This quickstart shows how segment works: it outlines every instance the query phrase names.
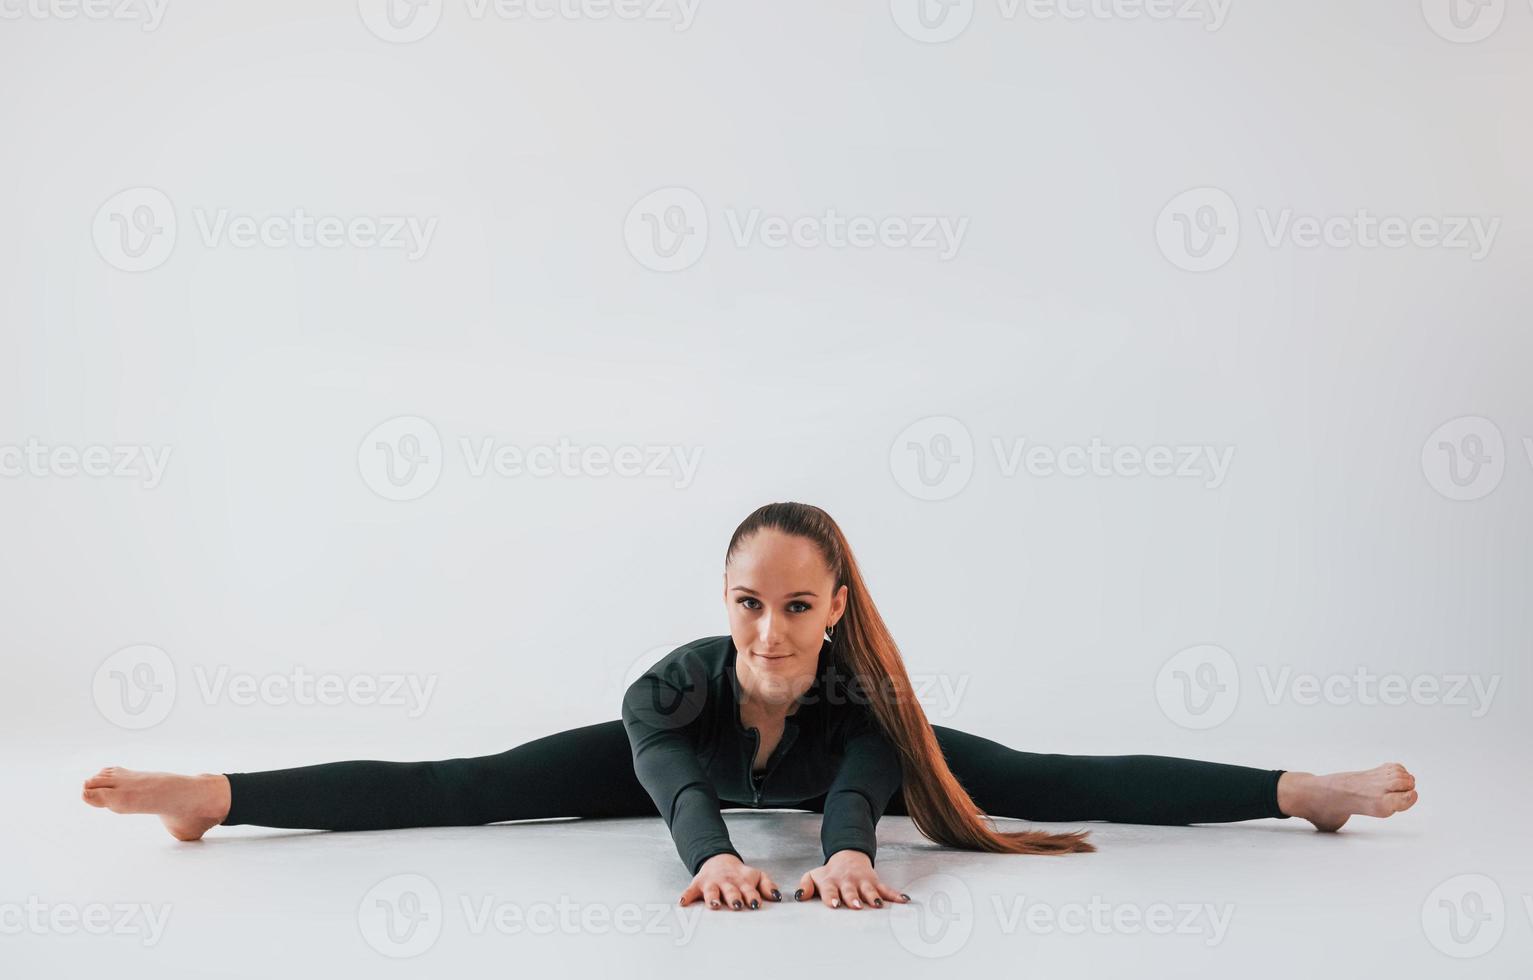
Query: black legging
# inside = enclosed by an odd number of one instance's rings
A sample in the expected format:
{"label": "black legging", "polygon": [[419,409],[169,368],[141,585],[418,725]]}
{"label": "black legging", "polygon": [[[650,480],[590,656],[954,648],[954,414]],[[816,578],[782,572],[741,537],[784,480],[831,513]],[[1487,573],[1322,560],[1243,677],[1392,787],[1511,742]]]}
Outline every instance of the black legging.
{"label": "black legging", "polygon": [[[660,815],[633,770],[630,744],[621,721],[615,720],[548,735],[495,755],[422,762],[347,761],[260,772],[228,773],[232,805],[223,823],[340,831],[471,825],[554,817],[656,817]],[[1172,825],[1223,822],[1286,816],[1278,810],[1276,786],[1282,771],[1150,755],[1086,756],[1026,753],[956,729],[932,726],[948,765],[980,810],[993,816],[1052,822],[1094,821]],[[884,813],[907,815],[902,790],[895,793]],[[824,794],[797,807],[823,813]]]}

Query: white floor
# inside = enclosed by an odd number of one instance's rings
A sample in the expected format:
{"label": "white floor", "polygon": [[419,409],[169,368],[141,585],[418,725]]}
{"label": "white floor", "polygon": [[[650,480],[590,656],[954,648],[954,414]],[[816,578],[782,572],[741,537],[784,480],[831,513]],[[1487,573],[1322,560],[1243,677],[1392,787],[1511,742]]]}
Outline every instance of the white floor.
{"label": "white floor", "polygon": [[[1419,761],[1424,801],[1411,813],[1386,821],[1357,818],[1339,835],[1316,835],[1298,820],[1177,828],[1092,824],[1097,854],[1052,858],[980,855],[934,848],[902,817],[881,822],[880,872],[917,899],[912,907],[854,912],[788,902],[741,913],[673,907],[687,877],[659,820],[549,821],[481,827],[342,834],[218,828],[199,844],[176,843],[149,817],[120,817],[86,807],[75,797],[82,760],[69,754],[5,767],[19,787],[3,854],[0,952],[6,977],[78,976],[111,969],[113,976],[473,976],[528,968],[573,976],[718,976],[722,974],[931,975],[972,967],[1036,976],[1405,977],[1522,976],[1533,956],[1533,872],[1526,821],[1528,791],[1505,780],[1476,801],[1473,788],[1490,785],[1448,759]],[[791,893],[803,871],[817,863],[818,814],[729,811],[735,843]]]}

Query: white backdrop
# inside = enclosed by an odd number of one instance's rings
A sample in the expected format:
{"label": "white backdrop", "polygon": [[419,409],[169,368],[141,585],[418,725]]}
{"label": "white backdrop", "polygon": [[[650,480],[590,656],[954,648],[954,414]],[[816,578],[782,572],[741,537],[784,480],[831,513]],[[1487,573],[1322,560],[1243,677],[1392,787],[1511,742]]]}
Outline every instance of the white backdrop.
{"label": "white backdrop", "polygon": [[[103,764],[222,772],[342,758],[435,758],[492,752],[553,731],[616,718],[624,677],[658,649],[726,630],[719,575],[729,532],[759,503],[793,498],[824,506],[844,527],[913,671],[929,683],[931,720],[1039,751],[1164,753],[1318,772],[1402,760],[1422,781],[1417,818],[1467,833],[1485,813],[1526,803],[1533,489],[1533,276],[1532,4],[1511,2],[1050,2],[585,4],[374,3],[138,4],[79,10],[64,0],[10,0],[0,29],[4,194],[0,199],[0,610],[7,684],[0,686],[0,730],[15,772],[32,765],[75,820],[79,779]],[[1446,874],[1487,870],[1533,892],[1526,837],[1500,872],[1472,857],[1422,870],[1422,895]],[[345,687],[338,704],[302,703],[294,681],[324,676]],[[573,465],[533,473],[563,443]]]}

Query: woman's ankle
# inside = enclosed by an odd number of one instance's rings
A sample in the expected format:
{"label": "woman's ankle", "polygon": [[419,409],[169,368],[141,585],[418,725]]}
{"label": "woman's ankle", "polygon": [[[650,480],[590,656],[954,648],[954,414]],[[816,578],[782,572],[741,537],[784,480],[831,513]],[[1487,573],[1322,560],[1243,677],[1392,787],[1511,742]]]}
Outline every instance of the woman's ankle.
{"label": "woman's ankle", "polygon": [[216,820],[221,823],[229,814],[231,803],[231,787],[226,775],[214,773],[203,773],[194,777],[203,787],[201,812],[197,816]]}
{"label": "woman's ankle", "polygon": [[1279,810],[1286,816],[1303,818],[1308,813],[1316,778],[1312,772],[1285,771],[1279,778],[1277,785],[1277,802]]}

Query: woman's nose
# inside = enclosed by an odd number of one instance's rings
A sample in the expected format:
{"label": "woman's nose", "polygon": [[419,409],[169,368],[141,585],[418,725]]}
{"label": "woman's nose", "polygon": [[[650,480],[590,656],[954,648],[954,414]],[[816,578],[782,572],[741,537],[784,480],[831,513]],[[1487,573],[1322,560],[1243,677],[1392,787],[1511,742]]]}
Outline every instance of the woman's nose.
{"label": "woman's nose", "polygon": [[782,635],[778,625],[780,620],[769,613],[762,617],[759,636],[763,647],[769,649],[782,640]]}

